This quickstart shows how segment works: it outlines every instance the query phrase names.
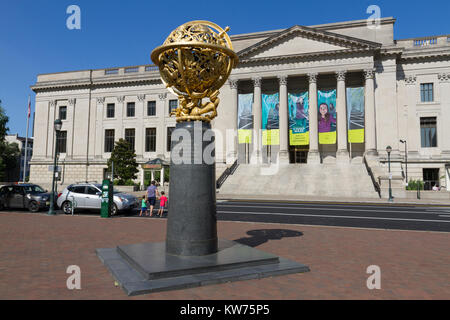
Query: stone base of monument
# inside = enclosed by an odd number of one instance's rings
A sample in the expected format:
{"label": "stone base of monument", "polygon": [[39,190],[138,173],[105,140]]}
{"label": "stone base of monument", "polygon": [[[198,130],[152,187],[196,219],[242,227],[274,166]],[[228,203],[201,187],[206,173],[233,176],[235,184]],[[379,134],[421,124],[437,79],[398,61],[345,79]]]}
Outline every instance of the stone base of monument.
{"label": "stone base of monument", "polygon": [[97,255],[106,266],[122,288],[129,296],[169,290],[182,289],[227,282],[262,278],[293,273],[298,273],[310,271],[307,266],[253,248],[234,241],[224,240],[219,240],[217,253],[200,256],[183,256],[166,254],[166,242],[154,243],[144,243],[119,246],[115,248],[101,249],[96,250]]}

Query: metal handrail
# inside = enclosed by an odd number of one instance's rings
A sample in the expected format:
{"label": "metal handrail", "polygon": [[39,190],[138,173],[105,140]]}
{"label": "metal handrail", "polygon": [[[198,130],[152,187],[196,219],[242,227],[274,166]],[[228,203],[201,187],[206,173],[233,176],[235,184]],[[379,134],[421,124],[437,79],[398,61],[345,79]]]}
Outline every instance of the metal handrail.
{"label": "metal handrail", "polygon": [[376,180],[373,174],[373,172],[371,168],[370,168],[368,164],[365,156],[363,157],[365,166],[368,173],[371,178],[375,191],[377,192],[380,198],[381,198],[381,189],[379,184]]}
{"label": "metal handrail", "polygon": [[230,173],[231,175],[234,174],[234,173],[236,170],[238,166],[238,161],[236,160],[230,168]]}
{"label": "metal handrail", "polygon": [[216,188],[219,189],[221,187],[228,177],[230,175],[234,174],[238,166],[238,161],[236,160],[231,167],[227,167],[225,170],[217,180],[216,184]]}

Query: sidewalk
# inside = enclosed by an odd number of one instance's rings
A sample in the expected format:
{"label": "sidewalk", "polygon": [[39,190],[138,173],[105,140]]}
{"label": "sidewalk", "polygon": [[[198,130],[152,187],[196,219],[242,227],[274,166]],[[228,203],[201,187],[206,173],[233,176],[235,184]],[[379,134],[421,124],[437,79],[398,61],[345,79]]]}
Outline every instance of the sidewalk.
{"label": "sidewalk", "polygon": [[[118,245],[145,242],[160,242],[165,240],[166,219],[127,218],[123,217],[106,219],[95,216],[75,216],[36,214],[24,212],[4,212],[0,213],[0,299],[157,299],[166,300],[269,299],[450,299],[450,256],[448,250],[450,243],[450,233],[406,231],[396,231],[314,226],[270,224],[237,222],[218,222],[218,238],[235,240],[267,252],[308,265],[312,271],[306,273],[243,281],[129,297],[119,287],[115,287],[113,278],[95,254],[95,248],[110,248]],[[78,265],[81,269],[81,290],[68,290],[65,283],[70,275],[65,272],[70,265]],[[369,290],[365,284],[370,274],[366,273],[367,267],[375,264],[381,268],[381,290]]]}
{"label": "sidewalk", "polygon": [[413,199],[394,198],[393,202],[389,202],[388,199],[382,198],[354,198],[332,197],[303,196],[293,195],[275,195],[271,196],[265,195],[245,195],[241,196],[217,193],[216,199],[219,200],[237,200],[241,201],[246,200],[257,201],[275,201],[279,202],[288,201],[292,202],[299,201],[304,202],[349,203],[357,204],[359,203],[366,204],[407,205],[435,205],[450,206],[450,200]]}

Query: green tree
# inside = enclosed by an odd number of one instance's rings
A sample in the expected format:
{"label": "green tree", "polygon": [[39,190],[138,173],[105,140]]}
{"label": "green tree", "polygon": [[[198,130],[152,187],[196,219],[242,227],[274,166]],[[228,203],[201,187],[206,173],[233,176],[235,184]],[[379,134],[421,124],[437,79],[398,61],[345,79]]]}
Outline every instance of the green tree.
{"label": "green tree", "polygon": [[112,168],[112,162],[114,162],[114,178],[119,179],[118,183],[122,185],[129,181],[137,178],[136,174],[138,171],[138,165],[136,161],[136,156],[135,152],[131,148],[130,144],[124,139],[121,139],[116,142],[110,158],[107,163],[108,167],[108,171],[111,172]]}
{"label": "green tree", "polygon": [[0,141],[0,181],[11,181],[12,179],[16,179],[18,178],[11,175],[15,172],[15,169],[19,166],[20,152],[19,148],[17,143],[9,143],[5,141]]}
{"label": "green tree", "polygon": [[0,99],[0,142],[4,142],[5,141],[5,137],[9,129],[7,126],[8,120],[9,122],[9,117],[7,116],[5,111],[2,106],[2,102]]}
{"label": "green tree", "polygon": [[10,129],[7,126],[9,119],[5,111],[2,106],[1,99],[0,101],[0,181],[10,180],[12,179],[11,174],[17,168],[20,157],[20,151],[18,147],[17,143],[9,143],[4,139]]}

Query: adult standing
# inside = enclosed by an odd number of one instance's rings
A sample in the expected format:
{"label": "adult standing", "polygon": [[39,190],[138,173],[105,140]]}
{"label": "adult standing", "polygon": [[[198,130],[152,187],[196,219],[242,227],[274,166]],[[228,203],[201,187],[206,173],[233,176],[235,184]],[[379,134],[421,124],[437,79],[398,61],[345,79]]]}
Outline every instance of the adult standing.
{"label": "adult standing", "polygon": [[150,186],[148,187],[147,192],[147,200],[149,204],[150,207],[149,212],[150,214],[150,218],[153,214],[153,209],[155,205],[156,201],[156,196],[159,196],[159,192],[156,186],[156,182],[154,181],[152,181]]}

